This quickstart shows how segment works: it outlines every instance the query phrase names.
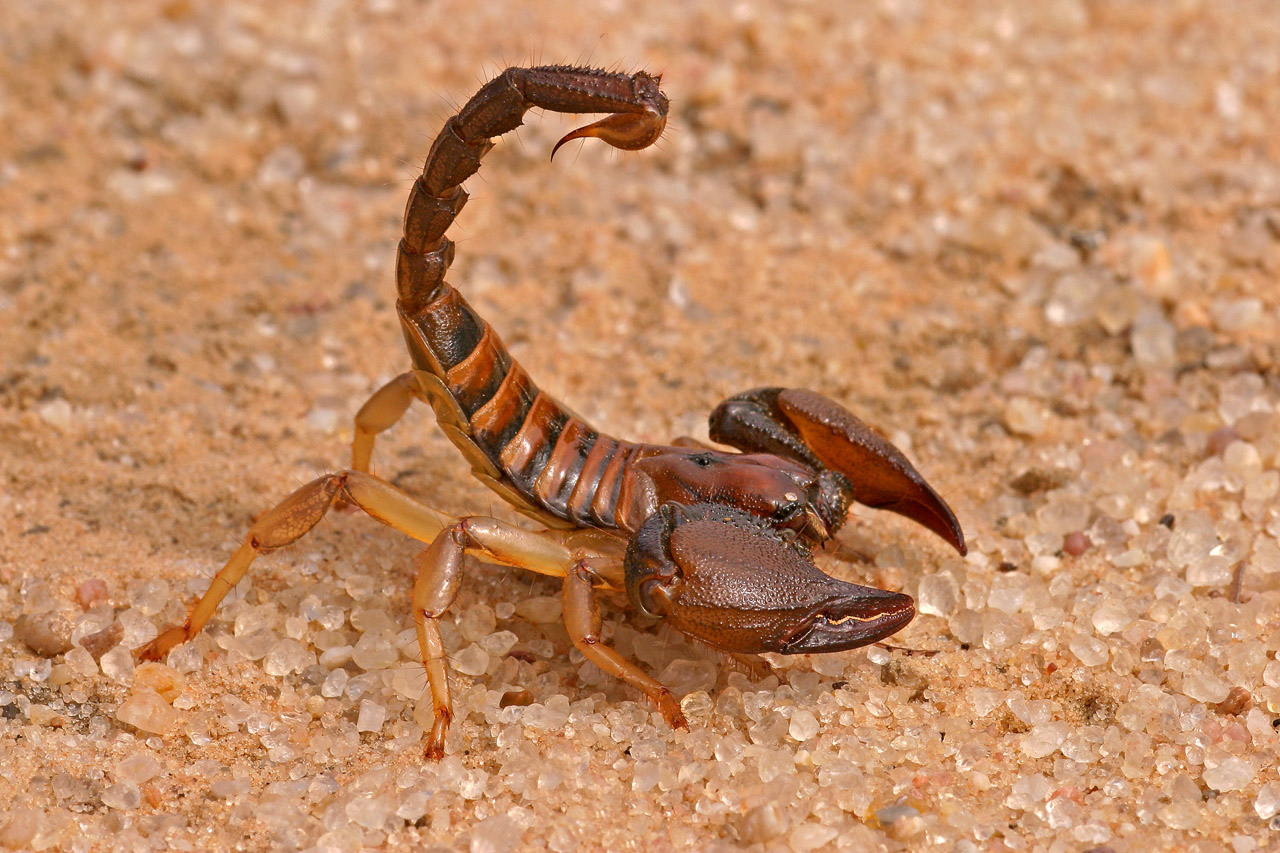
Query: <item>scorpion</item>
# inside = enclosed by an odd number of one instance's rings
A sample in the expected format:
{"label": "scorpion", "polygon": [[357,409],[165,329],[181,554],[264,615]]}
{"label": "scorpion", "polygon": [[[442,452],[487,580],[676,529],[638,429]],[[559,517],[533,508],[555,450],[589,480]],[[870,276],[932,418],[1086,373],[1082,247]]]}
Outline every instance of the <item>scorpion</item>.
{"label": "scorpion", "polygon": [[[412,367],[377,390],[355,415],[351,467],[307,482],[259,518],[180,625],[169,627],[135,653],[139,659],[158,660],[199,632],[257,557],[298,541],[334,506],[352,506],[428,546],[416,555],[411,611],[433,709],[424,749],[427,760],[442,758],[453,710],[439,622],[458,595],[466,554],[561,579],[563,621],[573,645],[591,662],[645,694],[671,728],[689,728],[680,704],[668,688],[601,641],[600,595],[622,593],[633,608],[751,667],[760,653],[798,654],[837,652],[877,642],[903,628],[916,613],[911,596],[837,580],[817,568],[812,552],[836,535],[853,503],[897,512],[931,530],[964,555],[964,534],[951,509],[893,443],[844,408],[814,391],[766,387],[731,396],[711,413],[709,435],[723,450],[688,438],[664,445],[625,441],[604,434],[536,386],[490,326],[445,279],[455,251],[446,233],[469,198],[461,184],[474,174],[497,138],[520,127],[529,108],[606,117],[565,134],[551,152],[574,139],[596,138],[619,150],[638,151],[660,140],[670,107],[657,75],[565,66],[510,67],[482,87],[442,128],[409,195],[395,269],[398,313]],[[415,399],[431,405],[440,427],[486,486],[546,529],[536,532],[492,517],[444,515],[370,472],[376,437],[400,419]]]}

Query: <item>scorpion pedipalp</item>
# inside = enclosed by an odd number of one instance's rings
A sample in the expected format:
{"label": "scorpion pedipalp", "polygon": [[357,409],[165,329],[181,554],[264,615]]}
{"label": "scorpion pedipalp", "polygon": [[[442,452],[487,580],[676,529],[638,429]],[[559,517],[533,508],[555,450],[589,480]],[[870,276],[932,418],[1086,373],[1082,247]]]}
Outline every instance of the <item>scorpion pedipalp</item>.
{"label": "scorpion pedipalp", "polygon": [[735,653],[818,653],[842,651],[873,643],[900,630],[914,617],[915,609],[911,596],[837,580],[818,569],[807,550],[755,517],[731,507],[711,504],[688,506],[665,504],[646,521],[629,545],[625,560],[626,590],[634,607],[661,618],[679,631],[716,648]]}
{"label": "scorpion pedipalp", "polygon": [[710,416],[711,439],[747,451],[772,453],[839,476],[824,478],[826,521],[833,529],[839,527],[850,499],[871,508],[890,510],[921,524],[947,541],[963,556],[967,551],[963,532],[952,510],[896,446],[873,428],[827,397],[805,389],[762,388],[739,394],[721,403]]}

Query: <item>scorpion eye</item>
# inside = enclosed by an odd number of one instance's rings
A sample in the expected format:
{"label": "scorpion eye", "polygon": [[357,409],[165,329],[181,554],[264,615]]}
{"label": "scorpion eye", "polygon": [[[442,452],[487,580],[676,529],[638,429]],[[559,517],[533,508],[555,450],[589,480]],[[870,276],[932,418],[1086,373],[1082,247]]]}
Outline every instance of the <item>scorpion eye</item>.
{"label": "scorpion eye", "polygon": [[708,453],[699,453],[689,457],[691,462],[698,467],[703,468],[708,468],[715,464],[715,459]]}
{"label": "scorpion eye", "polygon": [[803,511],[803,506],[799,500],[799,496],[789,492],[785,497],[787,502],[779,505],[773,514],[774,520],[781,522],[788,521],[794,518]]}

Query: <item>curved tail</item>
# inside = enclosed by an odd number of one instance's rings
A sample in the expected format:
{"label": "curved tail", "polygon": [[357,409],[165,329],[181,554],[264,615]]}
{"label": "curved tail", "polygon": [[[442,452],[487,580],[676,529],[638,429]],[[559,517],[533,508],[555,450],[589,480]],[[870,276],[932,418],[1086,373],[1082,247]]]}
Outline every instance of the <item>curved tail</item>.
{"label": "curved tail", "polygon": [[584,477],[591,478],[589,470],[629,452],[632,445],[602,436],[536,387],[490,327],[444,279],[454,255],[454,244],[444,235],[469,198],[460,185],[477,171],[494,138],[521,126],[525,112],[534,107],[564,113],[608,113],[605,118],[570,132],[557,143],[552,153],[569,140],[594,137],[623,150],[640,150],[659,140],[665,127],[669,103],[659,87],[660,77],[641,72],[629,75],[588,68],[547,66],[531,68],[510,68],[486,84],[446,124],[434,143],[408,200],[396,268],[399,314],[416,375],[444,430],[469,459],[478,476],[505,496],[528,509],[587,524],[612,523],[612,518],[595,518]]}

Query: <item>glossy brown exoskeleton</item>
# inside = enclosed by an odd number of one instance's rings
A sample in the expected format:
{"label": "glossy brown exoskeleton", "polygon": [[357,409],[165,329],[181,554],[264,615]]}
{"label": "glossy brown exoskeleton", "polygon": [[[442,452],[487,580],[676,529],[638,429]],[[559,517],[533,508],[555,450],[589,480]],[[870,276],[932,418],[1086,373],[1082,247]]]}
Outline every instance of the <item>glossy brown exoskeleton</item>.
{"label": "glossy brown exoskeleton", "polygon": [[[595,137],[619,149],[638,150],[657,142],[665,127],[669,105],[656,76],[554,66],[509,69],[488,83],[444,125],[410,194],[396,268],[398,310],[413,367],[376,392],[356,416],[352,467],[304,485],[259,519],[181,626],[169,628],[137,653],[156,660],[198,632],[258,555],[297,541],[336,503],[348,503],[429,546],[420,555],[412,609],[433,703],[433,721],[425,755],[440,758],[452,712],[439,620],[456,598],[468,549],[491,560],[563,578],[563,613],[571,640],[589,660],[644,692],[672,727],[688,727],[679,705],[668,689],[600,641],[597,596],[601,590],[624,590],[633,607],[733,656],[843,651],[879,640],[902,628],[915,614],[910,596],[835,580],[816,568],[810,551],[835,535],[853,502],[897,512],[935,531],[963,555],[964,536],[951,510],[893,445],[839,405],[810,390],[763,388],[729,398],[711,414],[711,439],[742,452],[628,442],[602,434],[537,387],[490,327],[445,280],[455,249],[445,234],[468,198],[461,184],[477,170],[493,139],[518,127],[529,108],[609,115],[563,137],[552,152],[571,139]],[[446,517],[369,472],[375,437],[397,421],[416,398],[431,405],[444,431],[469,461],[476,476],[517,508],[549,528],[535,533],[490,517]]]}

